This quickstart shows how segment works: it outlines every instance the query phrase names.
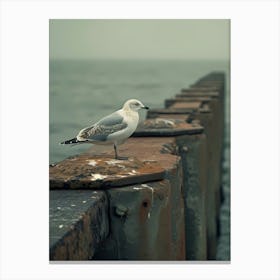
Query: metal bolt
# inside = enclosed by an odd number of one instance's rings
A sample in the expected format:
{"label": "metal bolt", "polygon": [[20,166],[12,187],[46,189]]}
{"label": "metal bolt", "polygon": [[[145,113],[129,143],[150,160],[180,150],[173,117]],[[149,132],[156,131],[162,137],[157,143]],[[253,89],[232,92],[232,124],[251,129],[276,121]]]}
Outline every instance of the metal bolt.
{"label": "metal bolt", "polygon": [[187,146],[183,146],[182,149],[184,152],[188,152],[188,147]]}

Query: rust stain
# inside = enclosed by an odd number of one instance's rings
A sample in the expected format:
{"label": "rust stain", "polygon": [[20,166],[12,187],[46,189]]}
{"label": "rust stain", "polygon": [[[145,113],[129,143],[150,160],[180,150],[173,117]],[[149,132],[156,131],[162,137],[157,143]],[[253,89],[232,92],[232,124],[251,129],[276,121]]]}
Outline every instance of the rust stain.
{"label": "rust stain", "polygon": [[74,189],[85,188],[94,188],[125,185],[152,180],[159,180],[164,178],[165,170],[160,166],[151,162],[143,162],[133,157],[126,160],[116,160],[103,157],[90,157],[87,155],[83,155],[75,157],[63,161],[50,168],[50,189],[65,189],[70,188]]}
{"label": "rust stain", "polygon": [[183,108],[198,109],[202,106],[202,102],[196,101],[197,102],[192,101],[194,102],[188,102],[184,101],[186,102],[175,102],[172,106],[171,104],[170,108],[178,109]]}

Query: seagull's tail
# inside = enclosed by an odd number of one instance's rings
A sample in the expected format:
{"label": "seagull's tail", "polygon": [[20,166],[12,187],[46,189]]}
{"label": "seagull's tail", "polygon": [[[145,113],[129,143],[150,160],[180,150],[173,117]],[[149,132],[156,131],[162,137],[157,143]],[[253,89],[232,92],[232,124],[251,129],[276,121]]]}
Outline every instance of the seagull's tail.
{"label": "seagull's tail", "polygon": [[68,140],[67,139],[66,141],[59,143],[63,145],[66,144],[77,144],[81,141],[77,141],[79,140],[75,137],[75,138]]}

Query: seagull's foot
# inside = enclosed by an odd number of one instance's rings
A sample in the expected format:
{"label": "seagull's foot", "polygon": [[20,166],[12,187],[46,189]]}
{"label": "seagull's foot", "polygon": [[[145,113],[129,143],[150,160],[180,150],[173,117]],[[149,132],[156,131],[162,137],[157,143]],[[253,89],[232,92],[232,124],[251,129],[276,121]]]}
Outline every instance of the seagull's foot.
{"label": "seagull's foot", "polygon": [[130,158],[126,157],[122,157],[118,156],[114,158],[117,160],[128,160]]}

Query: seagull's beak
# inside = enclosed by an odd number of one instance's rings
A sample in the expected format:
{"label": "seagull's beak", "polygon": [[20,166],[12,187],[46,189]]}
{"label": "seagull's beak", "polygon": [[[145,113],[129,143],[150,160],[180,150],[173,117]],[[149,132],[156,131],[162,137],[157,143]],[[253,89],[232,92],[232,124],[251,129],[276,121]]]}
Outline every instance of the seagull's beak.
{"label": "seagull's beak", "polygon": [[150,108],[146,106],[144,106],[140,108],[148,110]]}

